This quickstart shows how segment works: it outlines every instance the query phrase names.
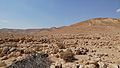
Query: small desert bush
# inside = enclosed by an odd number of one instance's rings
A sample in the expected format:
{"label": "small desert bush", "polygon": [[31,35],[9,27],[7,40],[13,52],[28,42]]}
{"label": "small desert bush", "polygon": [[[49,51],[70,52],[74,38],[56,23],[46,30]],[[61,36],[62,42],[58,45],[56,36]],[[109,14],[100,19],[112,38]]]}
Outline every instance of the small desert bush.
{"label": "small desert bush", "polygon": [[77,59],[74,58],[74,54],[71,49],[67,49],[67,50],[63,52],[60,54],[60,58],[67,62],[72,62]]}
{"label": "small desert bush", "polygon": [[48,54],[40,53],[35,53],[31,55],[22,60],[13,62],[10,66],[6,67],[9,68],[50,68],[50,66],[52,62],[52,60],[51,62],[48,58]]}

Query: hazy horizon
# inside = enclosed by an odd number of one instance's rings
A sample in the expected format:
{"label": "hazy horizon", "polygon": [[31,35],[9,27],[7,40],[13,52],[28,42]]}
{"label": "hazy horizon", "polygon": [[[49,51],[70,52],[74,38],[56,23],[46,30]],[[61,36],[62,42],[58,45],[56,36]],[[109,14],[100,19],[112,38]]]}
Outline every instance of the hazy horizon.
{"label": "hazy horizon", "polygon": [[34,29],[43,28],[58,27],[70,25],[75,23],[78,22],[94,18],[120,18],[120,0],[86,0],[71,0],[67,1],[63,0],[0,0],[0,29],[2,28],[19,29]]}

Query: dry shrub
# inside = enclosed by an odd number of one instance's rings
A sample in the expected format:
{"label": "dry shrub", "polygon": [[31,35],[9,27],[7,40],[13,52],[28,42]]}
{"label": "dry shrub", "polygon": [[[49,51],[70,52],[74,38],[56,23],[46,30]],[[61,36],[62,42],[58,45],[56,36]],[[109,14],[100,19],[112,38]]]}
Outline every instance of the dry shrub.
{"label": "dry shrub", "polygon": [[71,49],[67,49],[67,50],[63,52],[60,54],[60,59],[61,57],[64,61],[69,62],[74,62],[72,61],[76,60],[74,56],[74,54]]}
{"label": "dry shrub", "polygon": [[15,61],[9,66],[5,68],[50,68],[50,66],[52,62],[49,60],[48,55],[49,54],[39,53],[35,53],[27,57],[26,58],[19,61]]}

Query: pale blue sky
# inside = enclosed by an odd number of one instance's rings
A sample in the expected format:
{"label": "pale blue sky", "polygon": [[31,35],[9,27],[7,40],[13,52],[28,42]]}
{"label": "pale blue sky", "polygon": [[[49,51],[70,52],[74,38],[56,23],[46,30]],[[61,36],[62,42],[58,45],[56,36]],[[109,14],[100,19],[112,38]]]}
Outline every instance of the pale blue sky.
{"label": "pale blue sky", "polygon": [[77,22],[93,18],[104,17],[116,18],[120,18],[120,0],[0,0],[0,28],[41,28],[52,27],[56,26],[56,27],[69,25]]}

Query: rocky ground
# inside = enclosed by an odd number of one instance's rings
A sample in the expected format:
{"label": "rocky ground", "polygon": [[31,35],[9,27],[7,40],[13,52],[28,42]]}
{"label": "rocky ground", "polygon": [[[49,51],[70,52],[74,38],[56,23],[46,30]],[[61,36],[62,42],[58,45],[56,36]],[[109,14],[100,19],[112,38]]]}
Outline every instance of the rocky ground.
{"label": "rocky ground", "polygon": [[[120,68],[120,33],[118,30],[110,32],[103,32],[104,30],[100,31],[102,32],[95,31],[91,31],[91,33],[84,31],[86,32],[77,32],[79,30],[76,30],[77,34],[73,32],[74,30],[70,30],[73,31],[70,33],[65,31],[61,31],[64,29],[58,29],[54,28],[56,29],[50,29],[53,31],[47,32],[50,30],[45,30],[41,32],[37,31],[33,32],[19,32],[13,31],[13,32],[9,30],[11,32],[1,31],[0,34],[0,68]],[[62,27],[66,30],[69,30],[66,28],[69,28],[74,27],[72,26],[70,27]],[[61,32],[63,33],[57,33],[57,31]],[[53,32],[55,33],[50,33]]]}

